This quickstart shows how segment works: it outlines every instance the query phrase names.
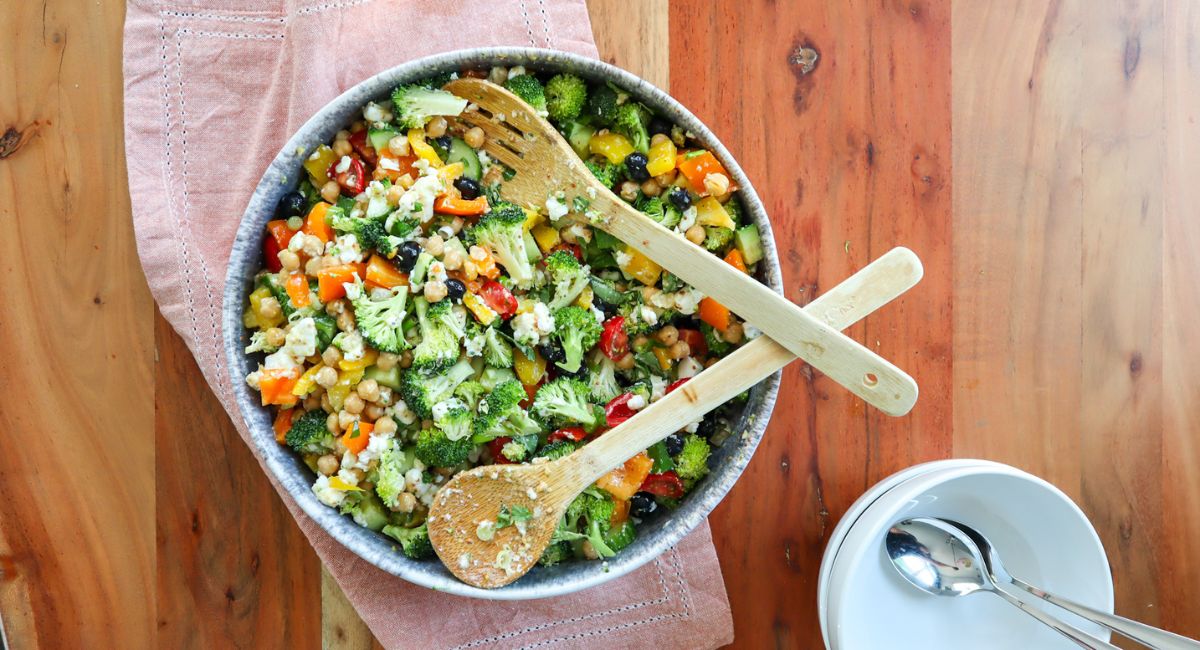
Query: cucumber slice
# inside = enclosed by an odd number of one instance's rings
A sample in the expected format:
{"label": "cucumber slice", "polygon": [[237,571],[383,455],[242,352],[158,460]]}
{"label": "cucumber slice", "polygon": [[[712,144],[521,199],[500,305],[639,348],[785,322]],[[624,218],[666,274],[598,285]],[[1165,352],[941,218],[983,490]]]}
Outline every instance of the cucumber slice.
{"label": "cucumber slice", "polygon": [[523,234],[527,253],[527,258],[529,262],[536,262],[543,258],[540,249],[530,231],[525,230]]}
{"label": "cucumber slice", "polygon": [[450,147],[445,158],[448,164],[452,164],[456,162],[461,162],[464,167],[463,175],[476,181],[480,180],[482,173],[482,166],[476,151],[459,138],[452,138]]}
{"label": "cucumber slice", "polygon": [[479,383],[486,389],[490,391],[500,384],[512,380],[518,380],[513,370],[506,368],[489,368],[484,370],[479,379]]}
{"label": "cucumber slice", "polygon": [[390,139],[401,134],[399,131],[391,129],[384,129],[368,128],[368,140],[372,147],[377,151],[381,151],[387,147]]}
{"label": "cucumber slice", "polygon": [[596,132],[595,128],[577,121],[574,121],[565,127],[565,134],[569,143],[578,155],[585,160],[590,157],[589,142]]}
{"label": "cucumber slice", "polygon": [[422,251],[419,255],[410,274],[409,282],[414,284],[423,282],[429,267],[435,258],[427,252]]}
{"label": "cucumber slice", "polygon": [[744,262],[748,265],[756,263],[762,259],[763,253],[760,235],[757,225],[751,224],[743,227],[736,230],[734,236],[734,243],[736,247],[742,255]]}
{"label": "cucumber slice", "polygon": [[399,366],[394,366],[388,370],[383,370],[374,365],[367,368],[364,373],[364,379],[372,379],[376,380],[378,384],[389,387],[395,390],[401,390],[401,374]]}
{"label": "cucumber slice", "polygon": [[332,316],[323,311],[318,311],[313,315],[318,337],[318,350],[322,352],[331,344],[338,331],[335,320]]}

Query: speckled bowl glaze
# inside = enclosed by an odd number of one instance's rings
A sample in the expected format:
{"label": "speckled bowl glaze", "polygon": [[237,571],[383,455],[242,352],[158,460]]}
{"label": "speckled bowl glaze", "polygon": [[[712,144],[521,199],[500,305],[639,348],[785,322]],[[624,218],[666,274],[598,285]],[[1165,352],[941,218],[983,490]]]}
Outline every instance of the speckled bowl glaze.
{"label": "speckled bowl glaze", "polygon": [[612,81],[631,92],[633,96],[690,131],[722,161],[740,188],[747,212],[761,230],[764,253],[759,278],[779,293],[782,285],[778,258],[767,214],[749,179],[714,134],[684,107],[656,87],[626,71],[604,63],[569,53],[527,48],[486,48],[451,52],[420,59],[377,74],[346,91],[313,116],[284,145],[263,176],[246,209],[233,246],[224,289],[223,320],[224,345],[237,403],[250,431],[253,443],[271,472],[307,514],[337,540],[369,562],[394,575],[432,589],[477,598],[507,600],[531,599],[567,594],[615,579],[657,557],[698,525],[734,485],[761,439],[779,391],[780,372],[756,386],[741,414],[735,418],[733,435],[713,453],[712,471],[675,511],[657,513],[640,526],[638,541],[607,562],[573,562],[550,567],[538,567],[512,585],[493,590],[478,589],[457,581],[438,561],[413,561],[403,556],[388,537],[361,527],[318,501],[310,488],[315,476],[291,451],[275,442],[270,413],[242,378],[255,369],[259,360],[243,353],[249,337],[242,325],[242,312],[256,273],[264,266],[261,254],[265,226],[281,196],[295,188],[302,175],[302,161],[320,144],[332,140],[336,132],[355,119],[368,101],[386,98],[395,86],[445,71],[519,65],[538,71],[572,71],[588,79]]}

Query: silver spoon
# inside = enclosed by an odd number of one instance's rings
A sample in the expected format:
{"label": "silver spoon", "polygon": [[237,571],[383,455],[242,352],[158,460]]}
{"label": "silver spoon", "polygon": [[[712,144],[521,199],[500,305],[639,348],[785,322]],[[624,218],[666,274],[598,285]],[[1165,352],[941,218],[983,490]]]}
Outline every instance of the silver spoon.
{"label": "silver spoon", "polygon": [[884,541],[885,550],[892,563],[904,578],[923,591],[940,596],[963,596],[982,591],[993,593],[1085,648],[1092,650],[1117,650],[1116,646],[1096,638],[1075,627],[1023,602],[1011,593],[1006,586],[996,584],[987,573],[986,564],[979,549],[968,536],[947,522],[930,518],[915,518],[897,522],[889,528]]}
{"label": "silver spoon", "polygon": [[1033,595],[1089,621],[1107,628],[1155,650],[1200,650],[1200,643],[1179,635],[1119,616],[1103,612],[1045,591],[1013,576],[1006,571],[996,550],[984,536],[975,529],[957,522],[947,521],[967,535],[979,549],[991,578],[996,583],[1010,583]]}

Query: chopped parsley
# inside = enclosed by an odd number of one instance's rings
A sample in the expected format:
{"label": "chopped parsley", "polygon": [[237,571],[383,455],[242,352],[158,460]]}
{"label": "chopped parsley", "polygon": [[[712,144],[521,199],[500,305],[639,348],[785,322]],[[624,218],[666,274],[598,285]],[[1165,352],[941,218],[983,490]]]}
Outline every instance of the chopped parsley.
{"label": "chopped parsley", "polygon": [[496,530],[500,529],[513,525],[520,524],[526,522],[532,518],[532,513],[527,507],[519,505],[510,507],[506,506],[502,506],[496,520]]}

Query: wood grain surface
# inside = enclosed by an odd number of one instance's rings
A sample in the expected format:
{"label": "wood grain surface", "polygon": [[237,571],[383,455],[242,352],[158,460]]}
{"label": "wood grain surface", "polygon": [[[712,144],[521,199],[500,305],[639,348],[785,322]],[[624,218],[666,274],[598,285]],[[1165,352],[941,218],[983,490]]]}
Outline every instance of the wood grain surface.
{"label": "wood grain surface", "polygon": [[[893,245],[912,247],[923,259],[927,276],[902,300],[847,332],[913,375],[922,386],[914,413],[898,421],[871,411],[825,378],[797,365],[785,372],[784,399],[743,479],[710,518],[734,614],[737,647],[820,647],[814,586],[823,546],[841,514],[870,484],[911,463],[950,456],[990,458],[1032,471],[1063,487],[1091,517],[1110,552],[1119,612],[1200,637],[1200,561],[1190,540],[1200,538],[1200,258],[1200,122],[1200,6],[1185,0],[1028,0],[823,2],[588,0],[601,55],[669,90],[715,130],[746,169],[771,213],[783,255],[787,295],[802,305]],[[129,217],[122,143],[120,3],[49,1],[0,6],[0,214],[0,301],[0,495],[0,619],[11,647],[295,647],[369,648],[377,644],[327,576],[207,388],[182,342],[156,313],[137,263]]]}

